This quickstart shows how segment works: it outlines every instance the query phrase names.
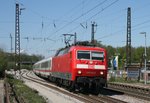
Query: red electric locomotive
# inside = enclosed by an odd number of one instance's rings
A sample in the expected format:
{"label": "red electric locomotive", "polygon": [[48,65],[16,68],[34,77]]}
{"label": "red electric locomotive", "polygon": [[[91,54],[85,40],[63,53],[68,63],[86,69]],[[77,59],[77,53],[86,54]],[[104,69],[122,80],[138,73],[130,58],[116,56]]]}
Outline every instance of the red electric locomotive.
{"label": "red electric locomotive", "polygon": [[[51,67],[49,67],[49,73],[46,73],[48,78],[52,81],[56,82],[59,85],[64,85],[70,87],[70,90],[78,89],[81,90],[89,90],[97,92],[99,92],[100,88],[105,86],[107,83],[107,57],[106,50],[102,48],[98,47],[82,46],[70,46],[72,47],[65,48],[58,51],[55,56],[51,59],[46,59],[49,60],[50,60]],[[39,63],[41,63],[40,61]]]}
{"label": "red electric locomotive", "polygon": [[52,76],[56,78],[57,79],[57,83],[66,85],[71,86],[72,89],[76,88],[83,89],[87,89],[91,88],[92,89],[96,89],[96,90],[106,85],[107,75],[107,60],[106,53],[105,49],[97,47],[79,46],[72,46],[72,47],[60,50],[56,55],[57,56],[53,57],[52,70]]}

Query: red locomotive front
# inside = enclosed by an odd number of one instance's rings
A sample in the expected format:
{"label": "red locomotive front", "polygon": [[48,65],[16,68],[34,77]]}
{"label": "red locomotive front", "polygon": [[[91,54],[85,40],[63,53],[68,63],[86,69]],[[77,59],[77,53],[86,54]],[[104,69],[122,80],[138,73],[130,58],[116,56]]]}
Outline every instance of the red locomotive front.
{"label": "red locomotive front", "polygon": [[102,86],[106,85],[107,75],[107,60],[106,53],[105,49],[97,47],[81,46],[72,46],[72,47],[60,50],[57,54],[53,59],[52,72],[52,76],[58,78],[58,82],[65,82],[65,85],[67,81],[68,82],[74,86],[72,87],[82,88],[86,87],[87,88],[92,87],[90,88],[104,87]]}
{"label": "red locomotive front", "polygon": [[105,86],[107,81],[107,60],[106,53],[105,49],[96,47],[91,47],[79,46],[75,46],[77,47],[72,47],[72,68],[73,66],[72,73],[72,80],[77,81],[75,82],[81,86],[82,87],[81,85],[83,85],[84,88],[86,86],[84,85],[83,84],[87,84],[88,85],[93,85],[93,83],[98,86],[101,87]]}
{"label": "red locomotive front", "polygon": [[74,47],[72,51],[72,66],[74,69],[73,68],[74,76],[75,76],[77,77],[72,77],[73,80],[75,80],[75,78],[80,76],[95,77],[99,77],[106,78],[107,76],[107,65],[106,52],[105,50],[101,48],[91,47]]}

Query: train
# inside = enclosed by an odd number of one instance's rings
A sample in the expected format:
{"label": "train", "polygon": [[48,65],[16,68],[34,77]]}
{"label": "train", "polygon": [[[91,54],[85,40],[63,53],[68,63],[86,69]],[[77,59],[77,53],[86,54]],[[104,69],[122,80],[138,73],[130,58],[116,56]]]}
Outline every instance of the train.
{"label": "train", "polygon": [[107,61],[107,53],[105,49],[104,48],[89,46],[74,45],[69,47],[58,50],[55,56],[39,61],[33,65],[33,70],[36,75],[46,78],[51,81],[56,83],[59,86],[65,85],[70,91],[79,90],[89,91],[94,91],[94,93],[99,93],[100,90],[107,85],[107,72],[108,68]]}

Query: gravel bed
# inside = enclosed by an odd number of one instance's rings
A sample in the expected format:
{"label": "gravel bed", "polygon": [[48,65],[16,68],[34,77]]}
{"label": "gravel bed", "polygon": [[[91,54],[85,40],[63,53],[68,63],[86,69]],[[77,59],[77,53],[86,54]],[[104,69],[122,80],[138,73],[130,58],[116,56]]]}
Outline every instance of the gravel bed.
{"label": "gravel bed", "polygon": [[146,85],[142,83],[117,83],[115,84],[120,84],[132,86],[140,87],[145,88],[149,88],[150,90],[150,84],[146,84]]}
{"label": "gravel bed", "polygon": [[4,103],[4,81],[2,80],[0,80],[0,103]]}
{"label": "gravel bed", "polygon": [[28,80],[25,80],[25,84],[34,89],[38,91],[40,95],[42,95],[47,101],[47,103],[84,103],[80,101],[67,95],[66,95],[54,90],[39,84]]}
{"label": "gravel bed", "polygon": [[125,101],[129,103],[150,103],[150,101],[143,100],[136,98],[125,95],[112,95],[114,96],[110,96],[110,97],[118,99]]}
{"label": "gravel bed", "polygon": [[[48,88],[36,83],[30,83],[29,81],[27,82],[26,83],[26,84],[33,88],[37,87],[40,89],[38,90],[40,94],[46,98],[47,98],[48,102],[49,103],[80,103],[82,102],[75,99],[65,95],[54,90]],[[150,101],[143,100],[136,98],[125,95],[114,95],[110,96],[110,97],[125,101],[129,103],[150,103]],[[30,72],[30,75],[34,77],[39,79],[39,77],[38,77],[32,72]],[[41,89],[45,89],[46,92],[42,92],[42,93],[39,91],[45,91]],[[34,84],[35,86],[35,87],[33,86]],[[45,93],[48,92],[50,93]],[[38,86],[39,85],[41,86]]]}
{"label": "gravel bed", "polygon": [[35,73],[31,71],[26,75],[33,76],[31,77],[39,79],[43,80],[43,79],[34,74]]}

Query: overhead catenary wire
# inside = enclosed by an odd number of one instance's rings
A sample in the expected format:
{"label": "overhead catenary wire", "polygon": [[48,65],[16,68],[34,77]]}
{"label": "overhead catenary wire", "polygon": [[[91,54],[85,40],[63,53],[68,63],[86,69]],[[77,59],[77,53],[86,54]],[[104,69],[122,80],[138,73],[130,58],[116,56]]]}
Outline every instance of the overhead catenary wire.
{"label": "overhead catenary wire", "polygon": [[[45,29],[49,27],[50,25],[54,25],[53,26],[56,30],[57,28],[55,27],[59,26],[55,23],[59,21],[68,23],[68,21],[64,20],[61,19],[63,18],[56,19],[52,19],[48,17],[44,16],[37,12],[32,10],[33,9],[28,8],[27,10],[28,10],[39,17],[40,19],[41,17],[42,21],[41,26],[42,24],[41,30],[37,29],[39,30],[38,33],[35,34],[39,34],[40,32],[43,33],[41,32],[45,30],[42,29]],[[83,3],[78,4],[80,5],[76,5],[76,7],[75,7],[70,10],[69,11],[68,13],[66,13],[67,16],[70,11],[71,14],[72,12],[72,10],[77,8]],[[44,19],[47,19],[52,20],[50,21],[52,22],[47,25],[45,25],[45,23]],[[90,0],[88,1],[89,3]],[[16,0],[14,0],[14,1],[15,1]],[[20,4],[21,4],[21,3],[20,2]],[[86,2],[87,2],[87,1],[86,1]]]}
{"label": "overhead catenary wire", "polygon": [[[74,19],[63,26],[53,33],[50,33],[54,35],[55,34],[59,31],[63,29],[71,24],[83,16],[87,14],[98,7],[106,2],[108,0],[105,0],[101,2],[86,12],[79,16]],[[48,37],[50,37],[49,35]]]}
{"label": "overhead catenary wire", "polygon": [[[117,35],[118,33],[125,29],[121,29],[113,33],[103,36],[97,39],[103,39],[111,36]],[[138,27],[149,22],[150,22],[150,20],[147,20],[143,22],[134,25],[134,26],[132,26],[133,30],[137,30],[136,27]],[[147,26],[148,27],[148,26]],[[126,29],[126,28],[125,28]]]}
{"label": "overhead catenary wire", "polygon": [[[91,10],[95,9],[93,8],[88,11],[86,13],[84,13],[84,15],[91,11]],[[100,5],[101,3],[97,5],[96,6]],[[87,28],[87,25],[86,25],[86,28]],[[105,0],[106,2],[107,0]],[[74,22],[73,20],[72,22]],[[50,39],[49,37],[48,39]],[[96,8],[96,7],[95,7]],[[83,15],[82,15],[83,16]],[[70,23],[70,22],[69,22]]]}
{"label": "overhead catenary wire", "polygon": [[[88,23],[86,22],[91,19],[95,16],[96,16],[100,13],[104,11],[106,9],[110,7],[114,4],[118,2],[120,0],[115,0],[115,1],[111,3],[105,7],[101,10],[99,11],[84,22]],[[80,26],[77,25],[77,26],[70,31],[67,33],[69,33],[76,29],[80,27]],[[82,23],[79,24],[84,28],[84,27],[85,26],[81,25]]]}
{"label": "overhead catenary wire", "polygon": [[[33,40],[48,41],[47,40],[49,41],[56,42],[55,40],[49,38],[43,37],[31,37],[25,36],[27,37],[23,37],[20,39],[24,39],[28,41]],[[0,36],[0,39],[10,39],[10,37],[4,37]],[[12,38],[14,38],[13,35]]]}
{"label": "overhead catenary wire", "polygon": [[[79,26],[80,24],[79,22],[78,25],[78,27],[74,27],[74,28],[72,31],[71,30],[67,33],[72,32],[77,29],[75,29],[76,28],[78,28],[82,29],[84,28],[80,28],[82,26]],[[140,24],[140,25],[135,27],[135,29],[138,27],[143,25],[147,23],[139,24],[141,23],[137,23],[137,25]],[[117,30],[118,33],[116,33],[114,34],[116,35],[120,33],[118,32],[120,32],[125,29],[121,29],[123,30]],[[51,22],[52,25],[56,24],[56,26],[60,24],[57,24],[57,20],[55,23]],[[54,29],[56,30],[60,28],[58,27],[56,28]],[[96,16],[92,17],[94,18],[98,16],[97,14]],[[111,33],[109,33],[112,35],[115,33]],[[108,38],[109,36],[108,37],[104,37],[104,38]],[[45,23],[45,21],[43,19],[44,23]],[[46,27],[45,24],[44,25],[44,27]],[[83,25],[84,27],[86,26],[84,25]],[[50,39],[52,38],[47,38]],[[112,18],[111,17],[111,19],[112,19]],[[53,21],[53,20],[52,19],[52,21]],[[88,22],[89,22],[89,21],[88,20]],[[66,21],[66,23],[67,23],[67,22]],[[81,23],[82,23],[82,22],[81,21]],[[84,21],[84,23],[85,23],[85,22]],[[54,27],[54,26],[53,25],[53,27]],[[107,33],[106,32],[106,34],[107,34]],[[32,39],[32,38],[31,37],[31,39]],[[44,38],[43,39],[44,41]],[[38,41],[38,40],[37,39],[37,41]]]}
{"label": "overhead catenary wire", "polygon": [[[85,21],[84,22],[88,23],[86,22],[90,20],[94,17],[97,16],[97,15],[105,10],[110,7],[114,4],[118,2],[120,0],[116,0],[110,4],[102,9],[103,10],[98,11],[97,13],[93,15]],[[79,28],[78,24],[77,26],[73,28],[73,29],[68,32],[69,33],[78,28]],[[80,26],[82,24],[81,22]]]}
{"label": "overhead catenary wire", "polygon": [[[48,17],[47,17],[40,15],[40,13],[34,11],[32,12],[35,12],[36,16],[37,15],[41,18],[45,17],[46,18],[50,18]],[[24,6],[25,5],[18,0],[14,0],[15,4],[16,2]],[[114,3],[118,1],[119,0],[116,0],[112,3],[109,5],[112,6],[110,5]],[[94,16],[98,14],[100,14],[98,13],[102,11],[100,11],[96,14],[92,16]],[[81,5],[83,2],[83,1],[79,4]],[[146,3],[146,5],[149,5],[149,3]],[[137,9],[142,9],[140,7]],[[76,7],[72,8],[75,9],[75,8]],[[30,10],[32,11],[31,8]],[[78,7],[78,6],[77,5],[77,7]],[[144,5],[144,7],[145,7],[145,6]],[[91,16],[91,18],[92,18],[92,17]],[[53,19],[52,18],[52,20],[53,20]]]}
{"label": "overhead catenary wire", "polygon": [[[111,33],[107,35],[103,36],[97,39],[101,39],[106,38],[111,36],[116,35],[123,30],[125,29],[121,29],[113,33]],[[139,26],[147,23],[150,22],[150,20],[146,20],[146,21],[140,23],[133,26],[133,28],[138,27]],[[69,33],[78,28],[80,27],[78,26],[77,26],[74,28],[69,32],[67,33]],[[89,18],[90,20],[93,16],[97,16],[95,15],[99,13],[102,11],[104,10],[102,10],[100,11],[91,17]],[[119,1],[118,0],[114,1],[114,2],[109,5],[111,5]],[[108,7],[109,7],[109,6],[108,5]],[[106,8],[107,8],[107,7],[106,6]],[[134,29],[134,30],[135,30],[136,29]]]}
{"label": "overhead catenary wire", "polygon": [[118,2],[120,0],[116,0],[110,4],[109,5],[105,7],[101,10],[92,16],[88,19],[87,20],[87,21],[92,19],[92,18],[96,16],[105,10],[110,7],[114,4]]}
{"label": "overhead catenary wire", "polygon": [[[93,10],[107,1],[108,0],[105,0],[101,2],[95,6],[91,9],[84,13],[78,17],[74,19],[70,22],[66,24],[66,25],[59,29],[54,33],[51,34],[54,34],[62,29],[67,26],[67,25],[72,23],[81,17],[85,15]],[[40,13],[35,12],[33,12],[39,16],[41,16],[42,18],[44,17],[39,14]],[[115,1],[115,2],[111,3],[108,7],[112,5],[112,4],[118,1],[118,0]],[[54,27],[56,27],[55,23],[53,23],[54,25]],[[42,28],[44,24],[43,25],[43,20],[42,23]],[[95,16],[94,14],[91,18]],[[87,29],[87,24],[86,27]],[[98,13],[100,13],[99,11]],[[105,8],[104,7],[104,9],[105,9]],[[103,11],[103,10],[102,9],[102,11]],[[96,15],[97,15],[97,14],[96,13]]]}

